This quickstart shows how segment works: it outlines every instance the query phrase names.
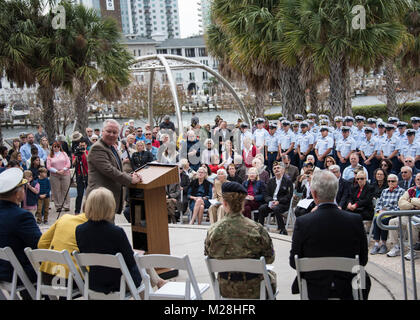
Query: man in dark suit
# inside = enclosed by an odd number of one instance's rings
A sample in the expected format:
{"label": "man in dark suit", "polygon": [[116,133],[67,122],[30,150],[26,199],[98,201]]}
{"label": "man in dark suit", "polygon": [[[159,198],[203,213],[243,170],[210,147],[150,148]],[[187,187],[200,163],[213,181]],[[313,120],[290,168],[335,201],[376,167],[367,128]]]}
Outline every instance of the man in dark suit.
{"label": "man in dark suit", "polygon": [[412,170],[411,168],[407,166],[403,166],[401,169],[401,172],[399,176],[401,176],[401,178],[398,184],[399,186],[405,190],[407,190],[415,185],[415,180],[413,177]]}
{"label": "man in dark suit", "polygon": [[294,183],[295,183],[299,174],[299,169],[295,166],[291,164],[291,161],[289,156],[287,155],[283,155],[282,157],[282,161],[285,165],[285,174],[289,177],[293,184]]}
{"label": "man in dark suit", "polygon": [[[36,282],[36,274],[24,251],[27,246],[35,250],[41,236],[41,232],[32,213],[19,207],[20,203],[24,200],[25,195],[24,186],[27,182],[23,177],[23,173],[21,169],[17,168],[10,168],[0,174],[0,248],[10,247],[16,256],[30,280]],[[0,259],[0,281],[12,282],[13,268],[10,263]],[[29,294],[24,294],[23,299],[28,298]]]}
{"label": "man in dark suit", "polygon": [[[338,180],[330,171],[322,171],[314,174],[311,186],[311,192],[318,209],[311,213],[297,218],[294,230],[289,262],[291,267],[295,269],[295,254],[300,258],[311,257],[344,257],[353,258],[358,254],[360,265],[365,266],[368,260],[368,249],[365,232],[361,216],[359,215],[340,210],[334,201],[338,188]],[[353,274],[333,271],[317,271],[301,274],[307,283],[309,299],[326,299],[330,298],[353,299],[352,292],[352,284]],[[364,284],[362,280],[364,299],[367,299],[370,287],[370,281],[367,275]],[[294,294],[299,292],[296,278],[291,288]]]}
{"label": "man in dark suit", "polygon": [[293,183],[284,175],[285,169],[284,164],[279,162],[273,162],[273,171],[275,176],[268,181],[264,199],[266,203],[259,207],[258,218],[259,223],[264,224],[264,219],[269,213],[274,212],[278,226],[278,230],[280,234],[287,235],[287,230],[286,230],[282,214],[289,209],[291,199],[293,195]]}
{"label": "man in dark suit", "polygon": [[336,197],[336,202],[340,210],[345,209],[349,200],[350,194],[351,185],[348,181],[344,180],[341,176],[340,167],[337,165],[333,165],[329,167],[329,171],[330,171],[339,179],[339,183],[338,190]]}
{"label": "man in dark suit", "polygon": [[123,207],[123,186],[127,186],[141,182],[141,178],[139,174],[134,172],[135,173],[130,174],[123,172],[122,161],[116,147],[118,136],[120,129],[118,122],[114,120],[111,119],[104,121],[104,125],[101,139],[90,148],[88,159],[88,186],[86,192],[86,199],[92,190],[100,187],[104,187],[108,189],[113,193],[116,204],[116,213],[120,214]]}

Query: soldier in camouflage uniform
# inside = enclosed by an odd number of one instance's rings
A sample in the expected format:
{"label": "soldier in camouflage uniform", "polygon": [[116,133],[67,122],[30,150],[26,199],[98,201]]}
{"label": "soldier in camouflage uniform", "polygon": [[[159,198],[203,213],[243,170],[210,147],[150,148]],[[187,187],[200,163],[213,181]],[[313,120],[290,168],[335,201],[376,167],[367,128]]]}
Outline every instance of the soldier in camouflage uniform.
{"label": "soldier in camouflage uniform", "polygon": [[[227,182],[222,185],[223,203],[226,213],[225,217],[209,228],[205,242],[205,255],[213,259],[245,259],[243,258],[258,259],[264,255],[267,265],[274,262],[275,256],[272,241],[268,233],[261,224],[247,218],[241,213],[247,193],[246,189],[241,185],[235,182]],[[238,272],[227,272],[218,274],[221,295],[228,298],[259,299],[260,295],[260,283],[263,279],[262,275]],[[271,271],[268,272],[274,294],[276,288],[276,274]]]}

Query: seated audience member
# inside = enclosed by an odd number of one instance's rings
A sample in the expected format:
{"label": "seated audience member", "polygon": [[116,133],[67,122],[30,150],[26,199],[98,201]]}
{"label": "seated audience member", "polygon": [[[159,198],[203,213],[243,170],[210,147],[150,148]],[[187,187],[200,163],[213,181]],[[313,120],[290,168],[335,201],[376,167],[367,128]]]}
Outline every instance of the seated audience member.
{"label": "seated audience member", "polygon": [[203,163],[201,166],[203,168],[207,171],[207,177],[206,179],[213,185],[214,183],[215,178],[216,180],[217,174],[212,172],[212,170],[211,170],[209,165]]}
{"label": "seated audience member", "polygon": [[[77,226],[75,231],[76,243],[80,253],[89,253],[108,254],[115,255],[117,252],[122,254],[128,269],[137,288],[140,286],[142,279],[136,263],[134,259],[134,253],[124,230],[113,223],[115,214],[115,201],[112,192],[105,188],[101,187],[91,191],[85,203],[85,214],[88,221]],[[121,272],[119,269],[91,266],[89,272],[89,285],[90,289],[107,294],[120,290]]]}
{"label": "seated audience member", "polygon": [[[402,210],[420,210],[420,172],[415,177],[415,186],[411,188],[404,192],[403,196],[399,199],[398,203],[398,207]],[[389,242],[394,245],[391,249],[387,254],[388,257],[393,257],[401,255],[400,244],[398,238],[398,230],[389,230]],[[420,229],[419,225],[413,226],[412,224],[412,241],[414,250],[420,250],[420,243],[417,242]],[[404,234],[400,236],[404,239],[409,236],[408,227],[409,220],[407,216],[402,216],[402,229]],[[396,218],[392,218],[389,222],[390,226],[399,226],[399,220],[397,216]],[[411,260],[410,251],[406,256],[407,260]],[[417,254],[415,252],[415,259],[417,258]]]}
{"label": "seated audience member", "polygon": [[333,156],[327,156],[324,161],[324,167],[325,169],[329,169],[330,166],[335,165],[336,165],[336,162]]}
{"label": "seated audience member", "polygon": [[350,197],[349,202],[346,209],[351,212],[360,214],[364,220],[372,220],[373,216],[373,205],[372,201],[373,197],[373,192],[370,186],[367,182],[366,174],[362,171],[359,171],[356,176],[355,179],[357,183],[357,186],[353,186],[350,193]]}
{"label": "seated audience member", "polygon": [[337,178],[339,181],[338,189],[336,197],[336,205],[337,203],[339,209],[342,210],[347,208],[347,204],[349,200],[351,187],[350,183],[342,178],[341,176],[340,167],[337,165],[332,165],[330,166],[329,167],[329,171],[333,173]]}
{"label": "seated audience member", "polygon": [[218,155],[214,154],[213,156],[212,154],[212,160],[210,165],[209,166],[210,169],[212,173],[217,174],[218,170],[222,168],[224,168],[224,162],[220,163],[220,159]]}
{"label": "seated audience member", "polygon": [[237,173],[236,169],[235,164],[232,163],[228,165],[227,170],[228,175],[227,180],[231,182],[236,182],[240,184],[244,183],[243,182],[243,181],[237,174]]}
{"label": "seated audience member", "polygon": [[[356,168],[360,166],[359,163],[359,157],[356,152],[355,152],[350,155],[350,166],[346,167],[343,171],[342,175],[343,179],[348,180],[349,180],[355,177],[354,171],[355,169]],[[366,175],[366,178],[369,179],[367,170],[363,166],[363,169]]]}
{"label": "seated audience member", "polygon": [[393,170],[393,166],[392,162],[388,159],[382,159],[379,163],[379,168],[384,169],[382,170],[386,171],[387,175],[388,175],[392,173],[396,173]]}
{"label": "seated audience member", "polygon": [[243,140],[243,145],[242,156],[243,162],[247,169],[252,167],[252,161],[259,152],[258,148],[254,145],[252,143],[252,139],[246,136]]}
{"label": "seated audience member", "polygon": [[[263,256],[267,264],[274,263],[275,255],[272,241],[267,231],[259,224],[251,220],[246,218],[241,214],[247,194],[247,190],[242,186],[234,182],[227,182],[222,187],[222,192],[223,206],[226,211],[226,216],[219,222],[211,226],[207,233],[205,241],[205,255],[212,259],[258,259]],[[260,284],[263,279],[262,275],[250,273],[234,272],[220,272],[217,277],[219,282],[221,295],[227,298],[252,299],[258,299],[260,296]],[[268,273],[273,291],[276,292],[276,274],[269,270]]]}
{"label": "seated audience member", "polygon": [[407,190],[412,187],[415,186],[415,179],[412,174],[412,170],[411,168],[407,166],[403,166],[401,169],[401,174],[402,180],[401,178],[398,184],[398,185],[405,190]]}
{"label": "seated audience member", "polygon": [[258,220],[263,226],[265,217],[267,217],[269,213],[274,212],[277,221],[278,229],[277,229],[280,234],[287,235],[287,231],[284,223],[282,214],[288,211],[293,193],[293,184],[288,178],[284,176],[285,168],[284,164],[277,162],[273,162],[273,171],[275,176],[269,180],[264,197],[265,204],[260,206],[258,214]]}
{"label": "seated audience member", "polygon": [[374,171],[373,181],[371,182],[371,186],[373,189],[373,196],[376,200],[377,199],[381,196],[382,191],[387,188],[388,188],[387,179],[388,175],[387,174],[383,169],[379,168]]}
{"label": "seated audience member", "polygon": [[248,218],[251,218],[251,211],[258,210],[260,206],[264,203],[265,187],[263,183],[259,179],[258,170],[254,167],[249,169],[248,174],[248,180],[244,181],[243,185],[246,189],[248,194],[245,199],[245,206],[243,211],[243,215]]}
{"label": "seated audience member", "polygon": [[185,158],[180,160],[180,168],[182,168],[182,170],[188,177],[191,180],[195,178],[197,173],[192,169],[191,168],[189,163],[187,159],[186,160]]}
{"label": "seated audience member", "polygon": [[282,161],[285,166],[285,175],[294,183],[296,182],[297,178],[299,175],[299,169],[295,166],[291,164],[291,161],[289,155],[283,155],[282,157]]}
{"label": "seated audience member", "polygon": [[[325,257],[344,257],[353,258],[358,254],[360,265],[365,266],[368,261],[368,250],[365,232],[360,215],[353,214],[339,209],[334,202],[338,187],[338,180],[331,172],[325,171],[315,172],[312,181],[311,192],[318,209],[314,212],[297,218],[295,223],[289,261],[290,266],[295,269],[295,254],[300,258]],[[302,277],[306,280],[309,300],[325,300],[331,298],[338,298],[344,300],[353,300],[352,289],[354,274],[330,271],[303,272]],[[370,288],[370,278],[366,273],[366,282],[363,290],[363,299],[367,300]],[[291,288],[294,295],[300,292],[296,278]]]}
{"label": "seated audience member", "polygon": [[222,219],[224,215],[224,211],[222,207],[222,186],[227,180],[227,173],[225,169],[219,169],[217,172],[217,177],[214,182],[213,199],[218,201],[218,203],[216,204],[211,205],[208,211],[210,219],[210,223],[212,224]]}
{"label": "seated audience member", "polygon": [[[182,200],[181,198],[182,203],[179,204],[179,209],[183,212],[187,211],[188,203],[188,196],[187,194],[191,179],[190,178],[187,172],[189,168],[189,164],[187,160],[188,159],[181,159],[179,166],[180,166],[180,186],[182,193]],[[184,168],[188,167],[188,169],[187,170]]]}
{"label": "seated audience member", "polygon": [[[158,150],[157,159],[158,162],[164,164],[175,164],[178,162],[179,156],[175,143],[171,142],[170,142],[162,146],[162,150]],[[163,150],[163,152],[160,151]]]}
{"label": "seated audience member", "polygon": [[[306,171],[305,178],[302,182],[297,184],[297,191],[298,193],[302,193],[302,199],[313,199],[310,191],[310,187],[313,174],[313,170],[311,169]],[[313,202],[306,208],[300,207],[298,202],[298,204],[295,210],[295,216],[298,217],[308,213],[312,211],[315,207],[315,202]]]}
{"label": "seated audience member", "polygon": [[247,178],[247,168],[243,162],[242,156],[238,155],[235,155],[234,158],[234,162],[236,171],[236,175],[244,182]]}
{"label": "seated audience member", "polygon": [[173,223],[176,223],[178,218],[180,218],[176,216],[176,209],[177,209],[181,194],[181,188],[179,183],[175,183],[177,184],[171,184],[166,186],[166,201],[168,212],[168,216],[169,220]]}
{"label": "seated audience member", "polygon": [[[351,187],[358,187],[359,184],[358,183],[356,179],[357,174],[360,172],[366,173],[365,172],[365,168],[363,166],[359,165],[357,165],[357,167],[353,170],[354,174],[354,177],[348,180],[345,181],[348,181],[350,183]],[[369,181],[366,182],[369,183]]]}
{"label": "seated audience member", "polygon": [[[27,246],[35,250],[41,236],[41,232],[32,213],[19,207],[25,196],[24,186],[27,182],[23,177],[23,172],[18,168],[9,168],[0,174],[0,248],[9,247],[12,249],[23,269],[31,281],[35,282],[37,277],[35,272],[24,251]],[[13,272],[13,268],[10,263],[0,259],[0,281],[12,282]],[[30,299],[30,295],[26,291],[21,293],[23,299]]]}
{"label": "seated audience member", "polygon": [[231,140],[226,140],[224,144],[224,151],[222,152],[221,159],[223,162],[226,169],[229,164],[233,163],[235,152],[233,148],[233,145]]}
{"label": "seated audience member", "polygon": [[[387,180],[389,187],[383,191],[375,206],[375,218],[373,230],[373,239],[375,240],[375,244],[370,253],[373,254],[383,254],[387,253],[386,240],[387,242],[388,231],[379,228],[376,222],[376,216],[385,211],[399,211],[398,202],[403,195],[405,191],[404,189],[398,186],[398,177],[394,174],[389,174]],[[388,225],[388,224],[392,216],[384,216],[381,221],[383,225]]]}
{"label": "seated audience member", "polygon": [[[409,156],[404,158],[404,163],[403,161],[404,166],[407,166],[411,168],[412,170],[412,176],[415,177],[417,173],[420,173],[420,171],[415,165],[415,160],[413,157]],[[401,181],[402,180],[402,176],[401,171],[398,175],[399,181]]]}
{"label": "seated audience member", "polygon": [[265,186],[268,182],[270,178],[270,174],[266,169],[265,171],[266,166],[263,163],[259,158],[255,158],[252,162],[252,166],[256,168],[258,172],[259,176],[259,180],[264,183]]}
{"label": "seated audience member", "polygon": [[204,167],[200,167],[197,172],[197,179],[193,180],[190,184],[188,191],[188,199],[190,200],[189,207],[192,213],[190,224],[194,224],[196,217],[198,220],[198,224],[201,224],[204,212],[204,209],[208,209],[211,205],[209,201],[212,197],[212,185],[207,179],[207,171]]}
{"label": "seated audience member", "polygon": [[145,149],[145,145],[144,141],[140,140],[136,142],[136,147],[137,151],[132,154],[132,161],[136,169],[137,169],[143,166],[148,163],[153,161],[153,157],[152,153],[146,150]]}
{"label": "seated audience member", "polygon": [[147,139],[145,140],[146,150],[152,153],[153,157],[153,161],[155,161],[157,160],[158,148],[152,145],[152,144],[151,140]]}
{"label": "seated audience member", "polygon": [[300,173],[301,175],[304,174],[304,170],[305,166],[311,166],[313,168],[314,172],[321,170],[320,168],[315,166],[315,159],[313,155],[309,155],[306,157],[306,161],[303,164]]}
{"label": "seated audience member", "polygon": [[217,149],[215,148],[214,147],[214,143],[212,139],[207,139],[206,141],[205,139],[203,150],[202,148],[201,163],[204,164],[211,165],[212,163],[212,157],[215,155],[219,156],[219,153]]}

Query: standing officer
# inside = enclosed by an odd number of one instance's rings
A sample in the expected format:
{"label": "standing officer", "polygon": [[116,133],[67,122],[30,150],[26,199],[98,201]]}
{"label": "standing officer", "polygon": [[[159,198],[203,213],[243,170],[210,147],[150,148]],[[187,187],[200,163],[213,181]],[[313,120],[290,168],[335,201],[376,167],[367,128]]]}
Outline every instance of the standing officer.
{"label": "standing officer", "polygon": [[342,126],[342,134],[343,138],[338,144],[336,148],[337,154],[338,159],[339,159],[338,163],[340,167],[341,171],[342,171],[350,164],[349,162],[349,158],[352,152],[356,151],[356,142],[350,135],[350,127],[346,126]]}
{"label": "standing officer", "polygon": [[[226,213],[225,217],[211,226],[207,233],[205,244],[204,254],[210,258],[215,259],[258,259],[264,255],[267,264],[273,263],[275,258],[274,250],[271,238],[262,225],[243,216],[242,212],[247,194],[247,190],[241,184],[234,182],[227,182],[222,185],[222,200],[224,209]],[[262,275],[258,274],[241,272],[220,272],[218,275],[221,295],[226,298],[257,299],[260,297],[260,284],[263,279]],[[274,272],[268,271],[274,293],[276,289],[276,276]]]}
{"label": "standing officer", "polygon": [[299,169],[300,169],[305,161],[308,154],[310,154],[313,149],[314,141],[314,136],[308,131],[309,129],[308,122],[304,121],[300,123],[301,132],[301,136],[297,144],[297,151],[299,158]]}
{"label": "standing officer", "polygon": [[267,139],[269,135],[268,131],[264,128],[264,122],[265,122],[263,118],[258,118],[256,121],[257,129],[254,131],[253,136],[253,140],[255,145],[261,154],[262,152],[263,154],[266,139]]}
{"label": "standing officer", "polygon": [[395,126],[391,124],[387,124],[385,128],[386,130],[386,137],[382,143],[380,147],[380,156],[381,160],[384,159],[388,159],[392,162],[394,172],[395,170],[398,174],[400,168],[398,158],[398,143],[397,139],[394,135]]}
{"label": "standing officer", "polygon": [[332,138],[328,136],[329,132],[328,127],[326,126],[321,126],[320,129],[321,134],[321,138],[316,140],[318,140],[315,149],[315,151],[317,159],[316,166],[320,168],[320,169],[324,169],[324,163],[325,157],[332,154],[332,150],[334,145],[334,142]]}
{"label": "standing officer", "polygon": [[369,177],[374,177],[374,172],[378,166],[378,162],[376,158],[376,148],[377,142],[373,135],[374,130],[370,127],[365,127],[365,139],[360,146],[360,156],[362,160],[362,165],[367,169]]}
{"label": "standing officer", "polygon": [[266,138],[265,143],[265,158],[267,162],[267,168],[270,173],[273,174],[272,168],[273,164],[274,161],[278,161],[280,158],[281,149],[280,142],[278,138],[278,135],[276,135],[277,125],[273,123],[269,124],[269,136]]}
{"label": "standing officer", "polygon": [[294,135],[290,128],[291,123],[287,120],[283,120],[282,123],[283,127],[283,131],[281,135],[279,135],[280,139],[281,152],[281,156],[288,155],[290,160],[292,158],[295,142]]}

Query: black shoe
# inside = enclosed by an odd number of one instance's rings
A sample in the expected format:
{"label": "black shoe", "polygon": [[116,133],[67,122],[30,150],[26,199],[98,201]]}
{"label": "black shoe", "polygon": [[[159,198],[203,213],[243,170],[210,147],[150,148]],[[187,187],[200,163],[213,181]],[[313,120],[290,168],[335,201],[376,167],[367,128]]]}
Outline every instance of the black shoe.
{"label": "black shoe", "polygon": [[418,242],[413,245],[413,249],[416,251],[420,251],[420,242]]}
{"label": "black shoe", "polygon": [[278,230],[279,234],[284,235],[288,235],[288,233],[286,229],[280,229]]}

